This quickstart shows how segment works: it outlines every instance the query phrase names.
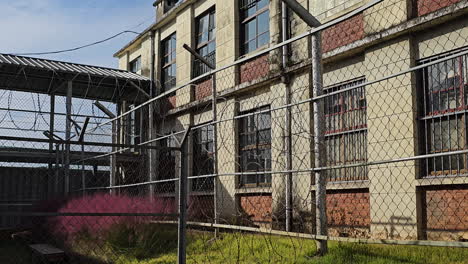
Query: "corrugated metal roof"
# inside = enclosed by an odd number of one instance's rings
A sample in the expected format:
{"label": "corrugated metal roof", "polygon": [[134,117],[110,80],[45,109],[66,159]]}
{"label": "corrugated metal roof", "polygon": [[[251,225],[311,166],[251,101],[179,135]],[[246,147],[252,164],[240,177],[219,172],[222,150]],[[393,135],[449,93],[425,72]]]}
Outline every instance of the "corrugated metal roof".
{"label": "corrugated metal roof", "polygon": [[37,69],[61,72],[77,74],[90,75],[102,77],[107,77],[123,79],[128,79],[140,81],[151,81],[147,77],[130,72],[116,69],[87,65],[58,61],[27,57],[5,54],[0,54],[0,65],[9,65],[32,68],[37,68]]}

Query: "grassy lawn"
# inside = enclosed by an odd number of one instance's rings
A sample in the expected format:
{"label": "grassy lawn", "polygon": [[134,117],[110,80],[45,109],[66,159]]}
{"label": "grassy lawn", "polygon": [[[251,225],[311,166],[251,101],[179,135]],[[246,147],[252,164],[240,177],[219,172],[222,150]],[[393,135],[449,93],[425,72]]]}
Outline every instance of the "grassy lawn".
{"label": "grassy lawn", "polygon": [[[217,239],[213,241],[211,232],[190,231],[188,239],[188,263],[220,263],[224,264],[233,263],[328,263],[332,264],[347,263],[418,263],[423,264],[438,263],[468,263],[468,249],[407,246],[373,245],[331,242],[329,255],[320,258],[314,257],[315,249],[315,242],[310,240],[275,236],[234,233],[224,233]],[[85,256],[96,261],[73,261],[69,263],[79,263],[154,264],[176,264],[177,232],[172,226],[143,226],[138,230],[127,228],[120,228],[116,229],[99,242],[90,235],[82,235],[71,244],[69,249],[80,255]],[[0,243],[0,263],[31,263],[30,254],[27,249],[8,243]]]}
{"label": "grassy lawn", "polygon": [[[315,242],[311,240],[265,235],[238,233],[224,233],[218,239],[214,240],[211,232],[191,231],[188,238],[188,263],[294,263],[302,264],[307,263],[328,263],[332,264],[347,263],[418,263],[422,264],[457,263],[468,263],[468,249],[409,246],[376,245],[330,242],[330,252],[327,256],[319,258],[314,256],[315,252]],[[107,261],[111,261],[117,264],[171,264],[176,263],[176,250],[177,246],[176,231],[173,227],[159,227],[153,226],[144,228],[146,234],[144,241],[135,239],[135,234],[129,234],[133,239],[128,240],[128,230],[113,232],[112,237],[108,237],[107,242],[98,247],[104,250],[92,257]],[[89,249],[90,241],[83,241]]]}

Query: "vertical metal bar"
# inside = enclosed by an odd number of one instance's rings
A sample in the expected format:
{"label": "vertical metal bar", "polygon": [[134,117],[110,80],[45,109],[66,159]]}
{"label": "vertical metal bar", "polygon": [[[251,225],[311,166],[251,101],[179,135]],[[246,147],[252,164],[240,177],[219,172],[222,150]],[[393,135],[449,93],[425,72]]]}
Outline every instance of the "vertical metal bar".
{"label": "vertical metal bar", "polygon": [[65,184],[65,188],[64,190],[65,194],[68,194],[70,190],[70,146],[69,141],[71,137],[71,133],[72,103],[72,95],[73,83],[72,81],[68,81],[67,93],[66,100],[66,121],[65,138],[67,142],[65,144],[65,166],[64,170]]}
{"label": "vertical metal bar", "polygon": [[[214,223],[219,225],[219,221],[218,198],[218,189],[219,185],[218,178],[217,173],[218,175],[218,149],[217,130],[218,132],[217,125],[217,95],[216,78],[216,74],[212,74],[212,110],[213,118],[212,116],[213,128],[213,160],[214,158],[213,165],[213,173],[215,176],[213,179],[214,188],[213,193],[214,191],[213,203],[214,201]],[[219,229],[215,227],[215,237],[218,237]]]}
{"label": "vertical metal bar", "polygon": [[[51,136],[49,144],[49,152],[53,154],[54,148],[54,144],[52,141],[52,135],[54,135],[55,125],[55,95],[51,93],[50,98],[50,104],[49,125],[49,133]],[[45,185],[49,186],[51,185],[50,180],[52,178],[54,179],[53,182],[57,182],[57,178],[54,172],[54,168],[52,160],[50,163],[49,161],[49,176],[47,180],[47,184]],[[50,198],[50,193],[53,188],[52,187],[48,189],[47,193],[47,197]]]}
{"label": "vertical metal bar", "polygon": [[[430,98],[433,99],[430,101],[431,111],[431,115],[434,115],[435,110],[434,109],[435,102],[433,90],[434,83],[435,81],[433,75],[433,71],[432,67],[434,67],[434,66],[430,66],[428,73],[428,89],[430,94]],[[434,149],[430,151],[432,152],[430,153],[435,153],[436,151],[435,134],[436,128],[436,118],[431,118],[431,145],[430,147]],[[440,159],[435,157],[433,159],[432,157],[433,168],[433,172],[437,172],[437,159]],[[438,65],[434,65],[437,67],[438,67]]]}
{"label": "vertical metal bar", "polygon": [[55,154],[56,152],[55,166],[54,185],[54,195],[57,196],[60,190],[59,187],[59,173],[60,167],[59,169],[60,159],[60,144],[56,143],[58,144],[55,144]]}
{"label": "vertical metal bar", "polygon": [[[422,114],[425,118],[426,117],[428,113],[427,103],[428,97],[427,93],[428,89],[428,83],[427,79],[426,74],[428,74],[428,68],[424,68],[426,69],[422,69],[422,77],[421,75],[422,80],[423,106]],[[429,143],[428,138],[428,120],[424,119],[424,137],[425,153],[423,154],[429,154],[429,150],[428,147]],[[429,174],[429,165],[430,159],[425,159],[426,174],[422,176],[428,176]]]}
{"label": "vertical metal bar", "polygon": [[[109,182],[109,186],[112,187],[116,185],[115,178],[116,180],[116,172],[117,168],[116,159],[116,154],[114,154],[113,153],[110,157],[110,171]],[[118,131],[117,124],[117,120],[116,120],[112,122],[112,143],[114,144],[118,144],[118,134],[117,136]],[[113,146],[112,148],[112,152],[114,153],[117,149],[117,147]],[[114,189],[110,187],[110,194],[114,194]],[[121,113],[117,112],[118,116]]]}
{"label": "vertical metal bar", "polygon": [[[324,132],[324,104],[323,100],[314,100],[313,104],[314,126],[314,140],[315,168],[321,168],[324,166],[325,157]],[[324,171],[318,171],[315,173],[316,195],[316,218],[317,216],[316,231],[317,235],[327,236],[326,196],[326,180]],[[313,95],[314,97],[321,96],[323,92],[322,65],[321,31],[311,36],[312,50],[312,75]],[[317,251],[319,255],[323,255],[327,253],[328,249],[327,240],[317,240]]]}
{"label": "vertical metal bar", "polygon": [[85,164],[84,160],[85,156],[84,154],[85,152],[85,148],[83,144],[81,147],[81,151],[82,167],[81,171],[82,175],[81,180],[81,188],[83,192],[83,195],[87,194],[86,193],[86,181]]}
{"label": "vertical metal bar", "polygon": [[180,149],[179,187],[179,194],[178,209],[179,213],[178,230],[178,264],[186,264],[186,230],[187,220],[186,216],[187,212],[187,195],[188,191],[187,186],[186,160],[187,152],[188,154],[187,145],[187,140],[183,140]]}
{"label": "vertical metal bar", "polygon": [[[438,95],[438,108],[437,110],[439,114],[442,113],[443,109],[442,102],[442,96],[441,87],[442,83],[441,78],[442,80],[442,74],[440,68],[438,72],[437,71],[439,89],[437,93]],[[443,129],[442,131],[443,119],[442,114],[439,118],[439,129],[440,151],[443,151],[444,148],[443,143]],[[443,173],[445,168],[444,163],[445,156],[441,158],[441,172]],[[446,70],[447,65],[445,61],[443,64],[444,69]]]}
{"label": "vertical metal bar", "polygon": [[[150,83],[150,92],[149,94],[152,99],[155,95],[155,81],[154,83],[155,77],[155,32],[151,30],[150,34],[151,44],[151,57],[150,78],[151,82]],[[150,148],[148,151],[148,177],[150,182],[155,181],[156,179],[156,165],[154,161],[157,155],[154,149]],[[154,126],[153,122],[154,114],[153,107],[156,105],[152,104],[148,104],[148,131],[147,140],[150,140],[154,138]],[[152,202],[154,200],[155,190],[155,185],[150,183],[149,188],[149,197]],[[150,143],[151,148],[155,143]]]}
{"label": "vertical metal bar", "polygon": [[[285,150],[286,156],[286,170],[289,171],[286,176],[285,200],[286,204],[286,217],[285,230],[288,232],[292,231],[293,221],[292,222],[293,216],[293,194],[292,196],[293,188],[293,175],[291,171],[292,169],[292,128],[291,105],[286,110],[285,120],[286,124]],[[282,41],[287,41],[289,34],[287,26],[288,26],[288,9],[286,4],[283,2],[281,3],[282,23]],[[286,76],[284,84],[285,84],[285,102],[288,106],[291,102],[291,88]],[[282,63],[283,69],[286,69],[288,61],[288,45],[284,45],[282,49]]]}

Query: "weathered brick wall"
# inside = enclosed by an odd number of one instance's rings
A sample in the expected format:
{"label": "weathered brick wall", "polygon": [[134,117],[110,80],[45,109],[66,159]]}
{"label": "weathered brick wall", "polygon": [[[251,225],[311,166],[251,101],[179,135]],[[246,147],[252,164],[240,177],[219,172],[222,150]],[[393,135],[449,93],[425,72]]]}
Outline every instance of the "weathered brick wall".
{"label": "weathered brick wall", "polygon": [[426,222],[426,226],[427,230],[443,230],[464,231],[468,232],[468,186],[458,187],[448,189],[434,189],[425,191],[425,211],[424,215]]}
{"label": "weathered brick wall", "polygon": [[239,208],[244,215],[249,218],[250,221],[254,222],[263,223],[268,222],[268,223],[272,221],[272,195],[243,195],[239,196]]}
{"label": "weathered brick wall", "polygon": [[212,81],[210,78],[199,83],[195,86],[194,93],[194,100],[199,100],[209,96],[212,95]]}
{"label": "weathered brick wall", "polygon": [[362,13],[348,20],[342,22],[334,26],[329,28],[323,32],[322,37],[323,52],[327,52],[361,39],[365,36],[364,29],[364,18]]}
{"label": "weathered brick wall", "polygon": [[270,69],[270,65],[268,59],[268,54],[266,54],[266,55],[258,57],[254,59],[241,64],[240,69],[240,83],[243,83],[250,82],[257,79],[264,77],[267,75]]}
{"label": "weathered brick wall", "polygon": [[418,16],[422,16],[440,9],[451,5],[459,2],[462,0],[417,0],[417,2]]}
{"label": "weathered brick wall", "polygon": [[332,227],[370,227],[370,211],[369,194],[368,190],[341,190],[339,191],[327,191],[326,203],[327,207],[327,217],[328,225]]}

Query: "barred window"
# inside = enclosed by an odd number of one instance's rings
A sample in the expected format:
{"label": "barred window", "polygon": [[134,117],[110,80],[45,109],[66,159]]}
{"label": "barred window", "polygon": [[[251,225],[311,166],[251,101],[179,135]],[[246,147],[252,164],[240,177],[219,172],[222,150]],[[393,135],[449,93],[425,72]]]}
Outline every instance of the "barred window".
{"label": "barred window", "polygon": [[[215,18],[215,11],[216,10],[212,9],[205,14],[198,18],[196,22],[196,46],[197,52],[213,65],[217,64],[216,63],[216,31],[215,27],[216,23]],[[194,60],[194,77],[197,77],[209,71],[209,67],[198,59]]]}
{"label": "barred window", "polygon": [[[467,56],[463,55],[446,61],[423,68],[420,72],[420,94],[423,98],[420,109],[422,153],[429,154],[448,152],[467,149],[467,137],[466,133],[467,123],[467,116],[466,114],[468,102],[467,95],[468,84],[467,79]],[[448,156],[429,158],[423,161],[422,176],[438,176],[467,174],[467,155],[450,155]],[[419,61],[422,64],[454,54],[451,52],[445,54],[430,58]]]}
{"label": "barred window", "polygon": [[135,59],[129,63],[129,67],[130,71],[134,73],[138,73],[140,71],[141,67],[141,56],[139,56],[139,57]]}
{"label": "barred window", "polygon": [[[214,159],[213,161],[214,153],[214,147],[213,142],[214,134],[213,125],[207,125],[196,129],[193,133],[193,172],[195,176],[210,175],[214,173]],[[214,186],[212,176],[207,178],[202,178],[192,180],[192,191],[208,191],[213,190]]]}
{"label": "barred window", "polygon": [[[271,113],[267,112],[261,113],[244,117],[239,120],[239,156],[240,172],[254,172],[271,171]],[[246,187],[271,186],[271,174],[264,174],[260,173],[253,175],[244,175],[239,179],[240,186]],[[248,112],[244,112],[240,115],[268,110],[269,110],[269,107],[264,107]]]}
{"label": "barred window", "polygon": [[162,67],[161,71],[162,75],[162,92],[167,91],[176,86],[176,33],[175,33],[162,41],[162,64],[161,62]]}
{"label": "barred window", "polygon": [[[170,137],[165,138],[160,141],[160,145],[162,148],[159,153],[159,163],[158,176],[158,180],[163,180],[174,179],[176,174],[176,158],[174,150],[164,149],[171,147],[176,147],[175,139],[171,135]],[[175,182],[171,181],[156,184],[156,191],[160,193],[167,193],[175,191]]]}
{"label": "barred window", "polygon": [[[363,163],[367,161],[367,104],[365,91],[365,87],[360,87],[349,90],[325,97],[325,138],[327,157],[327,166],[334,166]],[[358,166],[356,167],[332,169],[327,171],[329,181],[349,181],[364,180],[368,179],[366,166]],[[361,78],[325,88],[324,90],[325,94],[332,93],[364,83],[366,80]]]}
{"label": "barred window", "polygon": [[269,0],[240,0],[239,3],[241,27],[240,26],[241,32],[240,31],[241,40],[241,55],[249,53],[267,45],[270,41],[269,10]]}

